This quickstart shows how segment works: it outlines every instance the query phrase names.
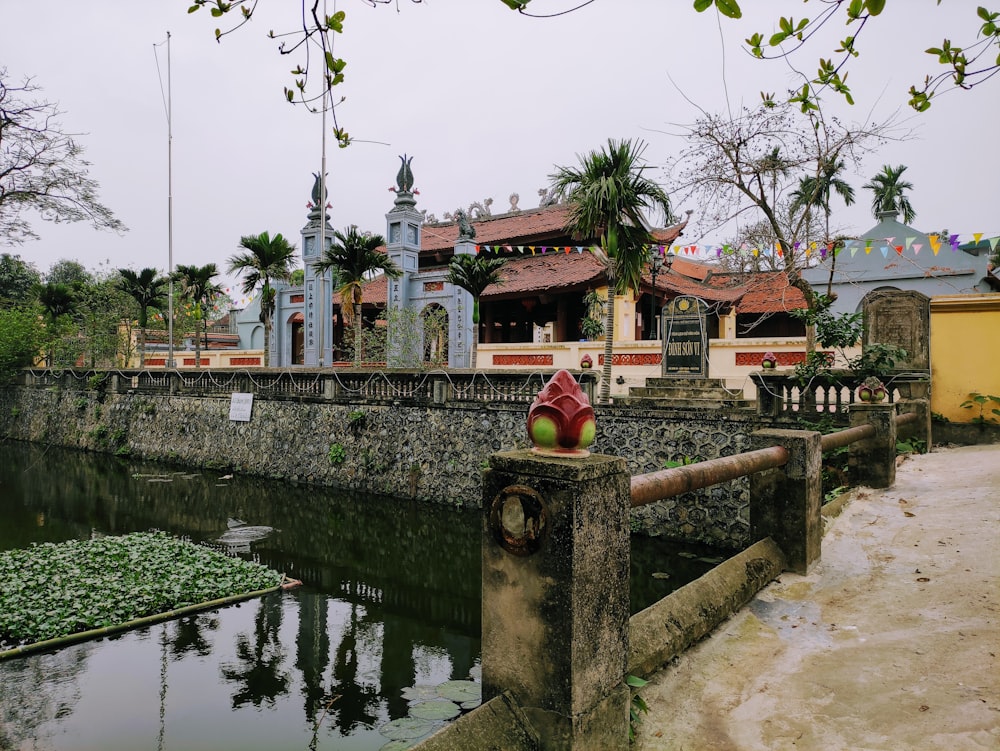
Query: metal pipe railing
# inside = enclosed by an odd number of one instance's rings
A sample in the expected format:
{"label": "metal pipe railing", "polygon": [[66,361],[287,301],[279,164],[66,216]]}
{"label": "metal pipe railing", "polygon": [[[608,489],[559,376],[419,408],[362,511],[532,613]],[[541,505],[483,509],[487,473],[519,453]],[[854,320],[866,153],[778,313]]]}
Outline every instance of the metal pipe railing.
{"label": "metal pipe railing", "polygon": [[826,452],[838,448],[846,446],[854,442],[868,438],[873,438],[876,434],[876,430],[874,426],[870,424],[865,424],[823,435],[821,438],[821,445],[822,451]]}
{"label": "metal pipe railing", "polygon": [[766,448],[640,475],[631,477],[631,507],[641,506],[675,496],[685,492],[703,488],[764,470],[782,466],[788,461],[789,452],[780,445]]}

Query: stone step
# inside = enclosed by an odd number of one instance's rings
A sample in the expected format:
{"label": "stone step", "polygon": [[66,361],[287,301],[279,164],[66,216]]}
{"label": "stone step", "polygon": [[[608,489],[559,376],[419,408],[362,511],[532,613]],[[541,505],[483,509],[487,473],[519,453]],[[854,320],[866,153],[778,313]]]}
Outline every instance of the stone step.
{"label": "stone step", "polygon": [[629,396],[637,397],[682,399],[691,398],[708,398],[729,399],[740,398],[740,394],[731,392],[722,387],[701,389],[677,386],[673,387],[630,387]]}
{"label": "stone step", "polygon": [[646,387],[676,387],[680,386],[698,388],[720,388],[724,386],[722,379],[706,378],[657,377],[650,377],[645,380]]}
{"label": "stone step", "polygon": [[756,406],[754,401],[741,398],[690,398],[680,399],[656,397],[639,397],[631,396],[616,396],[613,400],[614,405],[642,409],[691,409],[714,410],[723,409],[746,410],[755,410]]}

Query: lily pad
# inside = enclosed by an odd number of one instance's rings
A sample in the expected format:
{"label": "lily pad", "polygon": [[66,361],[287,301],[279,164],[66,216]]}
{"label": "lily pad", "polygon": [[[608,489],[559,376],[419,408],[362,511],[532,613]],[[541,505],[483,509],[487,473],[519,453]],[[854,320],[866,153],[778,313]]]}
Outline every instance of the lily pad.
{"label": "lily pad", "polygon": [[437,723],[415,717],[409,716],[394,720],[379,728],[380,734],[394,741],[408,741],[422,737],[437,727]]}
{"label": "lily pad", "polygon": [[471,710],[479,707],[482,703],[482,699],[477,699],[475,700],[465,701],[460,704],[461,709],[465,711]]}
{"label": "lily pad", "polygon": [[449,720],[457,716],[462,712],[460,708],[455,702],[444,700],[435,700],[416,704],[410,707],[410,716],[424,720]]}
{"label": "lily pad", "polygon": [[441,698],[439,694],[436,686],[428,685],[418,685],[403,688],[401,692],[403,698],[412,703],[424,702]]}
{"label": "lily pad", "polygon": [[452,680],[443,683],[437,686],[437,693],[444,698],[459,703],[481,699],[481,685],[472,681],[460,680]]}
{"label": "lily pad", "polygon": [[391,740],[379,749],[379,751],[404,751],[413,747],[415,742],[412,740]]}

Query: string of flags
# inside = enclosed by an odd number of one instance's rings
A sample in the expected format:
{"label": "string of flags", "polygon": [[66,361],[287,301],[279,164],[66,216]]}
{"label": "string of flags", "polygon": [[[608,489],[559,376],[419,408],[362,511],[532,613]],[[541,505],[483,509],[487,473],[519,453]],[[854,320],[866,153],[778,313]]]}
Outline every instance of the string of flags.
{"label": "string of flags", "polygon": [[[847,251],[852,258],[862,252],[867,255],[877,251],[886,259],[891,252],[900,256],[909,251],[916,255],[928,250],[936,257],[945,246],[955,253],[961,245],[960,234],[941,235],[933,233],[928,235],[929,248],[915,236],[855,239],[847,240],[841,245],[831,243],[794,243],[791,251],[804,253],[807,258],[815,253],[823,260],[829,255],[837,256]],[[759,248],[744,244],[737,247],[727,244],[647,245],[647,252],[657,252],[661,255],[681,255],[705,257],[739,256],[754,257],[776,255],[781,258],[788,250],[779,243],[772,247]],[[475,245],[476,253],[484,252],[497,254],[510,253],[541,255],[556,253],[582,253],[590,248],[586,246],[502,245],[483,245]],[[1000,239],[1000,235],[986,239],[991,253],[996,251]],[[972,242],[978,243],[984,238],[984,233],[972,233]]]}

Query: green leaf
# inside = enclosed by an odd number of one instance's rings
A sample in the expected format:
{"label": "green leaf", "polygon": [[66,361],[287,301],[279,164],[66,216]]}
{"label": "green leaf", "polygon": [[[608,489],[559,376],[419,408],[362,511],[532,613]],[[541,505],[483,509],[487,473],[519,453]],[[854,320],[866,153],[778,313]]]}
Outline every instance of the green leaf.
{"label": "green leaf", "polygon": [[634,675],[628,675],[626,678],[626,684],[631,687],[636,688],[641,688],[648,685],[648,681]]}
{"label": "green leaf", "polygon": [[777,46],[781,44],[781,43],[790,35],[784,32],[777,32],[770,37],[769,42],[769,46]]}
{"label": "green leaf", "polygon": [[865,4],[870,15],[877,16],[884,10],[885,4],[885,0],[865,0]]}
{"label": "green leaf", "polygon": [[738,19],[742,17],[742,12],[737,0],[715,0],[715,4],[720,13],[729,18]]}
{"label": "green leaf", "polygon": [[[694,9],[698,12],[702,12],[706,10],[712,6],[712,0],[694,0]],[[505,2],[508,0],[504,0]]]}

